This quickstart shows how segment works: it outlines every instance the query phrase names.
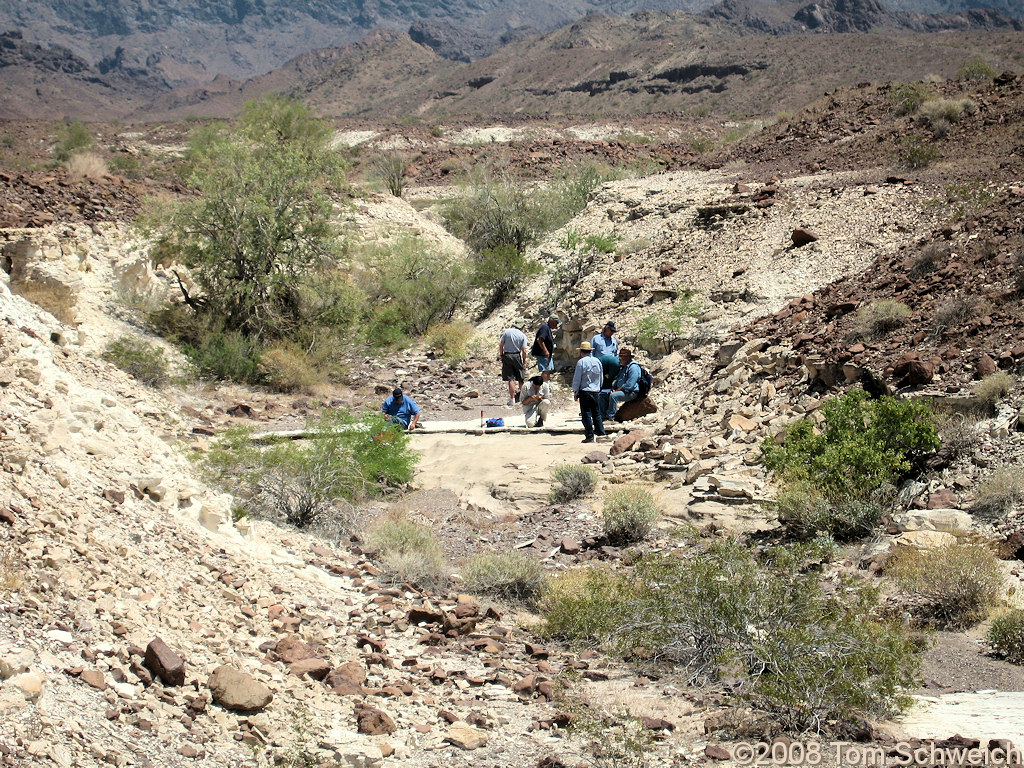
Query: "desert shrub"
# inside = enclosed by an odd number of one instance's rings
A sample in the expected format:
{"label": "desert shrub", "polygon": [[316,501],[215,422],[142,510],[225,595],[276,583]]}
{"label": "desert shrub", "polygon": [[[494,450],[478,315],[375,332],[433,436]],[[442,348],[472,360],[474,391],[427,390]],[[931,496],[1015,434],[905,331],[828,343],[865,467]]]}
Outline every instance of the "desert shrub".
{"label": "desert shrub", "polygon": [[375,159],[373,165],[374,174],[393,196],[401,198],[403,194],[408,163],[405,157],[397,153],[384,153]]}
{"label": "desert shrub", "polygon": [[502,552],[482,552],[472,557],[467,563],[463,572],[463,586],[471,593],[482,594],[512,602],[521,602],[532,606],[539,599],[544,578],[544,571],[540,561],[517,550],[509,550]]}
{"label": "desert shrub", "polygon": [[984,413],[994,413],[996,404],[1008,395],[1017,381],[1010,373],[1003,371],[998,371],[984,378],[973,387],[973,394],[977,407]]}
{"label": "desert shrub", "polygon": [[314,366],[304,351],[293,343],[276,342],[261,351],[259,366],[262,379],[271,387],[277,391],[287,393],[312,393],[315,387],[325,382],[325,378]]}
{"label": "desert shrub", "polygon": [[1014,289],[1019,293],[1024,293],[1024,250],[1020,250],[1016,255],[1013,262],[1013,279]]}
{"label": "desert shrub", "polygon": [[531,277],[543,272],[543,267],[509,245],[504,245],[485,250],[477,255],[471,279],[473,285],[485,292],[485,310],[491,311],[517,292],[520,287]]}
{"label": "desert shrub", "polygon": [[916,117],[918,121],[930,129],[935,136],[941,137],[946,135],[950,129],[951,125],[956,123],[966,114],[972,114],[977,111],[977,105],[969,99],[952,100],[940,98],[926,101],[919,106]]}
{"label": "desert shrub", "polygon": [[561,170],[547,187],[540,188],[534,194],[534,198],[541,212],[540,223],[543,231],[552,231],[563,226],[584,209],[593,191],[603,183],[622,177],[622,173],[597,163],[585,163]]}
{"label": "desert shrub", "polygon": [[858,310],[855,316],[853,330],[857,337],[874,339],[882,336],[905,325],[912,314],[911,309],[904,303],[886,299],[882,299],[865,306]]}
{"label": "desert shrub", "polygon": [[626,545],[644,540],[654,528],[660,516],[658,508],[650,491],[639,486],[621,486],[607,492],[602,510],[603,530],[609,541],[617,545]]}
{"label": "desert shrub", "polygon": [[989,516],[1004,516],[1024,500],[1024,473],[1021,469],[1014,467],[1004,467],[994,471],[982,480],[975,495],[975,500],[972,506],[973,513]]}
{"label": "desert shrub", "polygon": [[169,383],[171,379],[164,355],[164,350],[135,336],[123,336],[107,344],[103,353],[103,358],[131,375],[137,380],[147,385],[157,387]]}
{"label": "desert shrub", "polygon": [[434,586],[444,582],[447,574],[441,544],[429,526],[417,522],[402,514],[392,514],[381,519],[366,532],[365,539],[368,549],[376,553],[390,578],[394,582],[412,582],[425,586]]}
{"label": "desert shrub", "polygon": [[610,254],[615,252],[620,238],[617,235],[611,234],[598,233],[589,235],[584,238],[584,246],[599,253]]}
{"label": "desert shrub", "polygon": [[107,164],[102,157],[92,152],[80,151],[73,154],[66,162],[67,168],[70,176],[75,179],[100,179],[108,174]]}
{"label": "desert shrub", "polygon": [[192,294],[182,291],[185,303],[212,326],[256,340],[289,337],[309,321],[309,309],[302,301],[314,292],[302,290],[307,281],[334,268],[342,247],[334,226],[333,196],[345,185],[341,156],[327,145],[331,130],[298,102],[273,96],[247,103],[238,122],[230,129],[220,124],[198,130],[192,138],[181,170],[186,184],[197,194],[153,215],[150,227],[178,251],[199,287]]}
{"label": "desert shrub", "polygon": [[1014,664],[1024,664],[1024,610],[1014,609],[994,619],[987,634],[987,640],[993,652],[999,656]]}
{"label": "desert shrub", "polygon": [[1004,576],[997,559],[990,549],[978,543],[956,542],[931,550],[901,549],[890,561],[886,571],[908,599],[913,612],[924,624],[955,630],[967,629],[982,621],[999,600],[1002,592]]}
{"label": "desert shrub", "polygon": [[865,717],[888,715],[909,703],[904,690],[913,684],[919,663],[913,642],[899,626],[875,619],[872,614],[878,595],[858,582],[846,582],[831,595],[822,589],[819,562],[826,552],[820,547],[777,548],[758,560],[744,547],[731,543],[716,543],[685,558],[654,554],[641,559],[632,575],[615,575],[599,570],[586,570],[549,581],[542,599],[543,633],[579,645],[601,646],[617,652],[640,652],[680,666],[692,682],[713,679],[723,673],[739,679],[738,693],[775,716],[786,729],[826,731],[840,729]]}
{"label": "desert shrub", "polygon": [[622,244],[619,248],[619,252],[625,255],[628,255],[640,252],[651,247],[652,243],[648,238],[641,237],[629,240]]}
{"label": "desert shrub", "polygon": [[891,506],[891,487],[884,486],[866,498],[853,498],[829,496],[810,482],[797,480],[783,483],[772,505],[782,526],[790,536],[799,539],[809,539],[825,535],[831,536],[838,541],[848,541],[862,538],[871,533]]}
{"label": "desert shrub", "polygon": [[70,159],[72,155],[78,152],[90,149],[93,145],[94,139],[88,128],[80,120],[68,123],[66,122],[59,128],[56,142],[53,151],[53,158],[59,162],[65,162]]}
{"label": "desert shrub", "polygon": [[475,330],[471,324],[463,320],[456,320],[451,322],[433,325],[427,330],[426,341],[431,347],[439,352],[444,359],[451,361],[461,361],[467,357],[469,343],[473,336]]}
{"label": "desert shrub", "polygon": [[950,328],[956,328],[963,325],[978,314],[978,310],[980,303],[977,297],[970,296],[966,297],[958,297],[947,301],[935,309],[932,319],[932,333],[937,337]]}
{"label": "desert shrub", "polygon": [[368,325],[368,340],[378,346],[425,333],[430,325],[449,321],[469,297],[470,276],[461,258],[437,250],[417,238],[403,237],[388,245],[374,249],[365,258],[368,269],[361,273],[358,283],[367,297]]}
{"label": "desert shrub", "polygon": [[928,243],[915,258],[907,276],[917,279],[933,272],[949,258],[950,253],[948,245],[937,243]]}
{"label": "desert shrub", "polygon": [[411,480],[417,456],[409,447],[407,434],[389,427],[380,414],[370,413],[358,418],[341,409],[334,409],[306,423],[307,440],[299,441],[276,441],[264,447],[255,444],[248,430],[232,430],[220,439],[205,457],[204,467],[209,478],[231,489],[258,515],[300,527],[312,527],[334,533],[351,531],[355,519],[350,502],[380,495]]}
{"label": "desert shrub", "polygon": [[670,351],[675,344],[686,336],[686,331],[692,327],[693,320],[700,314],[700,304],[693,296],[692,292],[683,290],[678,296],[669,310],[647,313],[637,321],[637,344],[645,349],[652,350],[663,343]]}
{"label": "desert shrub", "polygon": [[0,547],[0,595],[20,590],[24,584],[24,577],[25,569],[24,564],[20,562],[13,547]]}
{"label": "desert shrub", "polygon": [[931,88],[922,83],[893,83],[888,92],[888,100],[897,116],[912,114],[925,102],[935,98],[935,93]]}
{"label": "desert shrub", "polygon": [[569,464],[564,464],[555,467],[551,473],[551,488],[549,492],[549,501],[554,504],[570,502],[590,494],[596,486],[598,477],[596,472],[588,466]]}
{"label": "desert shrub", "polygon": [[560,710],[567,711],[570,717],[568,728],[570,734],[583,741],[587,760],[585,764],[598,768],[649,768],[654,753],[656,738],[655,731],[647,727],[642,719],[633,715],[626,708],[613,714],[596,712],[584,705],[568,705],[564,700],[558,702]]}
{"label": "desert shrub", "polygon": [[261,351],[258,344],[237,332],[212,332],[199,339],[196,345],[187,344],[182,347],[182,351],[191,361],[200,377],[215,380],[226,380],[249,383],[261,383],[263,376],[260,366]]}
{"label": "desert shrub", "polygon": [[913,135],[900,137],[897,148],[897,163],[911,170],[916,170],[926,167],[940,158],[940,153],[928,140]]}
{"label": "desert shrub", "polygon": [[815,429],[811,418],[802,418],[786,429],[781,445],[769,436],[762,445],[762,457],[766,467],[785,481],[805,483],[819,490],[824,497],[833,500],[868,500],[882,488],[908,473],[939,447],[940,443],[930,410],[926,403],[887,397],[873,399],[863,390],[856,389],[826,402],[823,408],[824,424],[820,432]]}
{"label": "desert shrub", "polygon": [[533,244],[542,230],[543,213],[528,193],[522,183],[510,178],[480,179],[461,196],[452,201],[443,209],[442,214],[445,225],[452,233],[466,241],[473,250],[478,253],[500,248],[508,248],[519,254],[523,253],[529,245]]}
{"label": "desert shrub", "polygon": [[960,413],[937,413],[935,421],[944,454],[952,461],[971,454],[977,442],[978,438],[975,426],[976,419]]}
{"label": "desert shrub", "polygon": [[120,174],[129,178],[140,178],[142,174],[140,161],[133,155],[123,152],[117,152],[110,157],[109,163],[112,168]]}
{"label": "desert shrub", "polygon": [[975,56],[963,62],[958,69],[956,73],[956,78],[961,81],[985,80],[994,78],[998,72],[980,56]]}

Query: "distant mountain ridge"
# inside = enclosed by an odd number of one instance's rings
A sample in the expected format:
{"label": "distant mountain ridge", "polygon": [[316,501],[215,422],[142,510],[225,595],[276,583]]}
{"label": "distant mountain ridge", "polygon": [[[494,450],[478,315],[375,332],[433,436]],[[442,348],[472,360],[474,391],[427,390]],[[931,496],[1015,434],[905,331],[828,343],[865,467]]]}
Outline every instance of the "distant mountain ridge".
{"label": "distant mountain ridge", "polygon": [[[530,34],[525,12],[535,0],[519,0],[513,14],[496,15],[506,0],[479,0],[473,28],[436,18],[417,20],[404,29],[382,24],[356,41],[338,42],[355,28],[310,23],[307,11],[339,15],[344,6],[366,24],[397,8],[408,16],[427,12],[427,4],[299,2],[287,9],[274,0],[217,0],[199,9],[197,0],[108,3],[117,12],[101,19],[99,1],[30,0],[18,6],[38,4],[41,16],[33,24],[48,27],[63,42],[39,43],[28,31],[3,32],[3,14],[12,15],[10,0],[0,0],[0,81],[8,95],[0,104],[0,118],[160,119],[233,115],[242,100],[270,90],[307,96],[327,114],[353,116],[493,114],[514,112],[608,114],[616,110],[644,112],[728,107],[739,113],[755,113],[765,106],[741,94],[760,78],[757,89],[766,94],[788,81],[788,90],[778,93],[789,107],[827,81],[833,87],[847,82],[827,69],[857,64],[867,79],[915,79],[935,74],[949,76],[968,55],[983,55],[996,68],[1020,68],[1022,55],[1014,33],[1024,29],[1024,21],[987,8],[935,15],[890,10],[878,0],[723,0],[699,13],[646,10],[625,15],[592,13],[544,34]],[[897,36],[943,31],[1011,35],[988,43],[926,42]],[[772,38],[812,38],[851,32],[896,36],[895,40],[771,43]],[[81,22],[98,31],[126,30],[89,39],[85,53],[73,23]],[[605,1],[616,8],[665,4],[665,0]],[[545,25],[553,18],[547,6],[529,21]],[[769,67],[793,59],[784,80]],[[292,49],[302,50],[280,65],[266,66]],[[452,1],[428,6],[434,12],[456,7]],[[261,75],[245,77],[259,60]],[[843,64],[836,57],[846,49],[852,58]],[[818,57],[808,69],[807,56]]]}

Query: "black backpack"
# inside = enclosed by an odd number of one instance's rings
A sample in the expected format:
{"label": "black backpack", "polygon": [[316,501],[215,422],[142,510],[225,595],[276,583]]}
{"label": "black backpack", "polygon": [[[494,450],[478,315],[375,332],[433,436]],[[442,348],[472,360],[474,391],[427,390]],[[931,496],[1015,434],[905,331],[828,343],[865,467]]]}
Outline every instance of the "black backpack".
{"label": "black backpack", "polygon": [[651,374],[647,368],[643,366],[640,366],[640,375],[637,384],[637,400],[640,400],[646,397],[649,393],[653,384],[653,379]]}

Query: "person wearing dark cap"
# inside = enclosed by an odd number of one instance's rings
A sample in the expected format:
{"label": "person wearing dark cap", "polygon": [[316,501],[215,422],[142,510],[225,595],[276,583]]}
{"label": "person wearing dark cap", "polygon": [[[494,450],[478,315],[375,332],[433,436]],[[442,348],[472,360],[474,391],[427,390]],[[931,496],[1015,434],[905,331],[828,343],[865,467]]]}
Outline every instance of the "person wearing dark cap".
{"label": "person wearing dark cap", "polygon": [[607,321],[601,332],[597,334],[591,339],[590,344],[592,351],[592,356],[599,358],[608,357],[617,358],[619,345],[618,341],[613,335],[617,330],[614,321]]}
{"label": "person wearing dark cap", "polygon": [[395,388],[392,395],[384,401],[381,410],[387,420],[401,425],[410,432],[415,429],[420,417],[420,409],[411,397],[405,396],[401,388]]}
{"label": "person wearing dark cap", "polygon": [[557,317],[553,316],[541,324],[536,333],[534,342],[530,353],[535,357],[538,369],[540,372],[553,370],[553,353],[555,345],[552,331],[556,329],[560,322]]}

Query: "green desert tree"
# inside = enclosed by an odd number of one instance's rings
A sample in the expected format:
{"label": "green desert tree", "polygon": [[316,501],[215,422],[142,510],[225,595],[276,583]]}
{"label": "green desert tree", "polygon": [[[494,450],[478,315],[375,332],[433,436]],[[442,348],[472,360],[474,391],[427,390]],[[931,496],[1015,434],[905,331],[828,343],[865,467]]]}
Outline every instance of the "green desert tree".
{"label": "green desert tree", "polygon": [[192,137],[183,170],[186,184],[196,195],[171,209],[160,221],[166,242],[177,249],[201,289],[192,295],[182,286],[185,302],[215,328],[259,341],[289,336],[309,318],[308,283],[324,275],[336,262],[341,242],[332,223],[332,194],[345,184],[340,156],[328,147],[329,126],[312,116],[304,105],[275,95],[247,103],[236,125],[207,128]]}

